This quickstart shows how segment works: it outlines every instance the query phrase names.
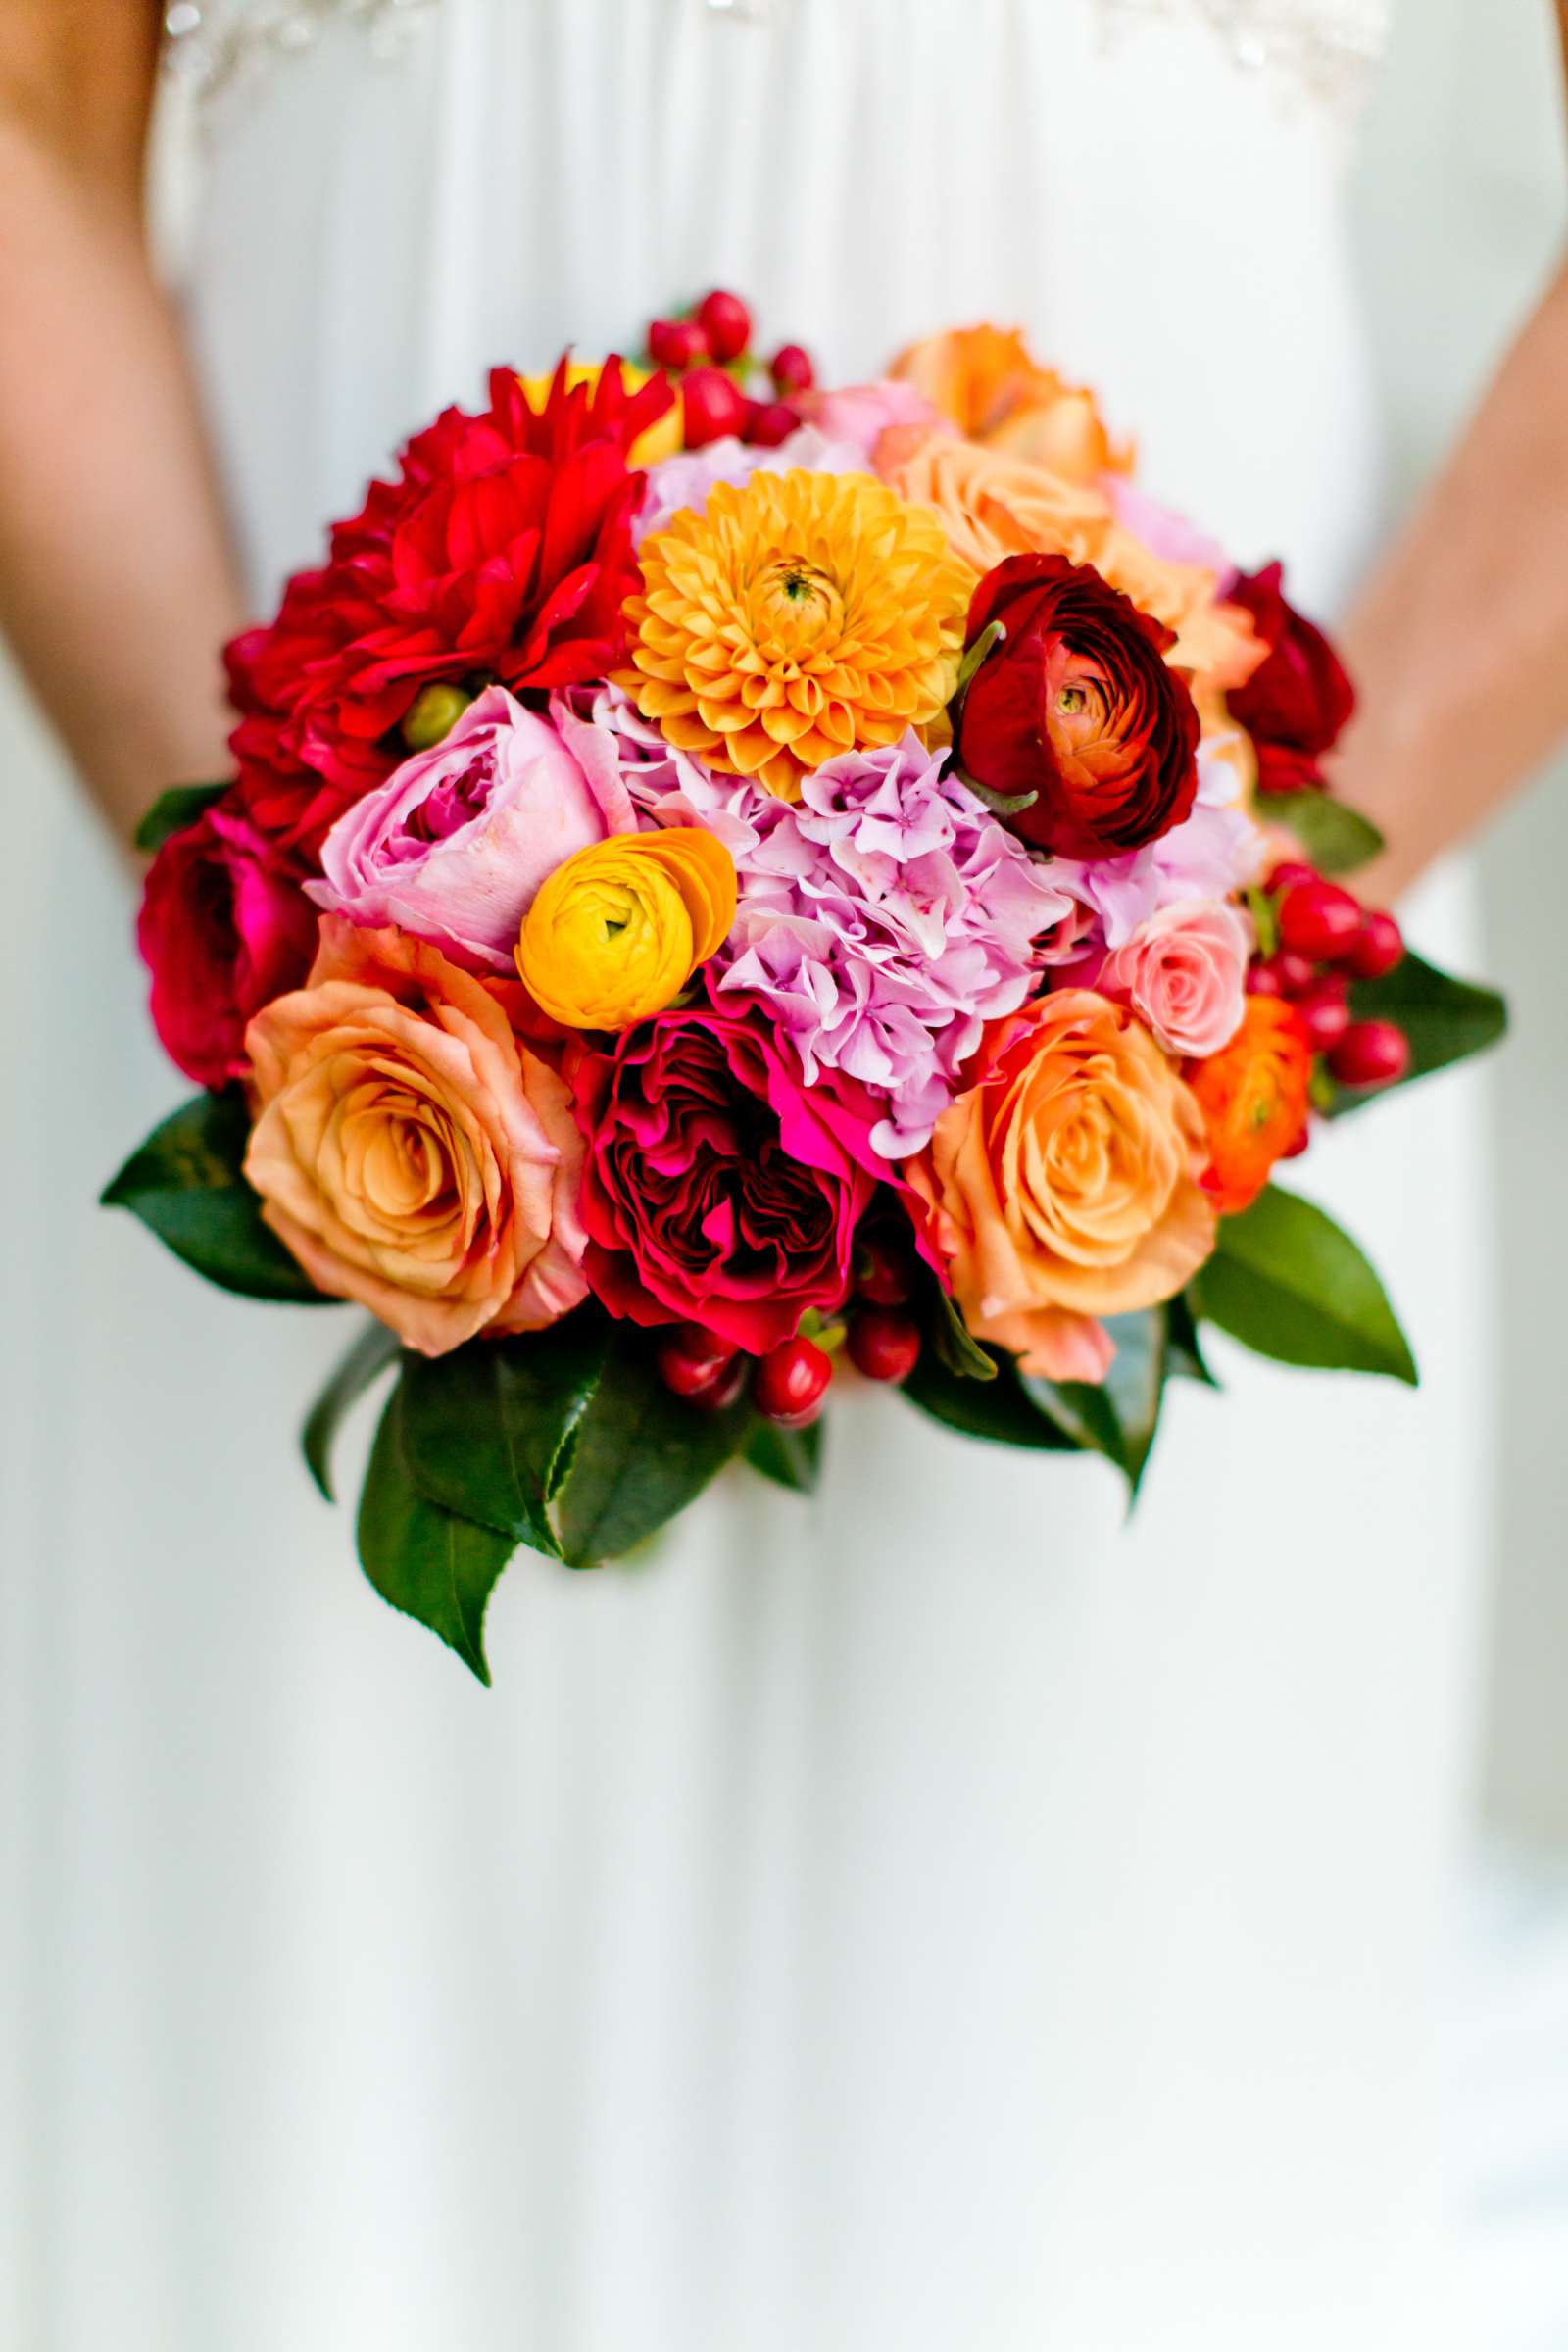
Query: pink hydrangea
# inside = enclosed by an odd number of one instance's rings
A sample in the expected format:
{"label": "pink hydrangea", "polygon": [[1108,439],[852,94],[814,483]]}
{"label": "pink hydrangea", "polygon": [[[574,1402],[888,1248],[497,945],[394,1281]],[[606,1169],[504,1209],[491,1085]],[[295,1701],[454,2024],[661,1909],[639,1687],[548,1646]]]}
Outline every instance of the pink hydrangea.
{"label": "pink hydrangea", "polygon": [[551,698],[551,719],[603,799],[623,792],[646,820],[662,825],[706,825],[730,851],[743,873],[760,842],[786,819],[786,805],[742,776],[716,772],[693,755],[674,747],[653,722],[643,717],[621,687],[608,684],[567,690]]}
{"label": "pink hydrangea", "polygon": [[804,779],[802,800],[764,829],[739,863],[740,899],[718,987],[762,1001],[795,1049],[808,1085],[822,1069],[837,1069],[872,1090],[888,1106],[871,1139],[884,1157],[897,1160],[923,1147],[978,1044],[984,1022],[1018,1009],[1036,981],[1034,939],[1062,920],[1069,905],[1049,874],[915,736],[909,731],[890,750],[847,753]]}

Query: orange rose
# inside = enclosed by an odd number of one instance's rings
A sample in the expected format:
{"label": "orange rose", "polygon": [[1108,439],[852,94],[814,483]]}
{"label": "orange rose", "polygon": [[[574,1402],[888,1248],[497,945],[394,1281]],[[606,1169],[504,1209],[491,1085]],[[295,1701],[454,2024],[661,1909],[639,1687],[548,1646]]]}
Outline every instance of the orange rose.
{"label": "orange rose", "polygon": [[1217,600],[1215,575],[1206,568],[1158,557],[1117,519],[1111,501],[1095,487],[1062,478],[1038,464],[917,425],[884,431],[875,449],[876,471],[900,497],[939,513],[952,550],[982,575],[1012,554],[1061,554],[1074,564],[1091,564],[1114,587],[1175,634],[1170,662],[1220,688],[1245,682],[1264,655],[1246,613]]}
{"label": "orange rose", "polygon": [[587,1289],[579,1268],[585,1241],[577,1205],[583,1147],[563,1079],[514,1036],[508,1006],[523,1009],[521,989],[468,977],[431,948],[394,930],[365,931],[329,915],[306,987],[277,999],[252,1020],[246,1036],[259,1110],[244,1168],[271,1226],[321,1292],[362,1301],[411,1348],[438,1356],[484,1329],[497,1333],[544,1327],[578,1302]]}
{"label": "orange rose", "polygon": [[1250,995],[1240,1029],[1221,1053],[1189,1067],[1189,1084],[1205,1121],[1210,1164],[1203,1184],[1219,1215],[1235,1213],[1247,1207],[1263,1189],[1276,1162],[1298,1147],[1306,1134],[1312,1054],[1305,1024],[1294,1006],[1277,999]]}
{"label": "orange rose", "polygon": [[1125,467],[1126,454],[1114,452],[1091,392],[1067,384],[1054,370],[1037,364],[1018,331],[982,325],[941,333],[909,347],[892,364],[891,376],[910,384],[969,439],[1033,463],[1072,482],[1090,482],[1106,469]]}
{"label": "orange rose", "polygon": [[930,1146],[906,1167],[910,1183],[930,1206],[933,1236],[948,1264],[956,1298],[973,1334],[1018,1354],[1023,1370],[1055,1379],[1101,1379],[1114,1350],[1097,1318],[1152,1305],[1174,1296],[1211,1252],[1216,1215],[1199,1181],[1207,1156],[1202,1117],[1189,1090],[1143,1027],[1124,1008],[1085,990],[1050,994],[989,1032],[977,1061],[975,1083],[940,1115]]}

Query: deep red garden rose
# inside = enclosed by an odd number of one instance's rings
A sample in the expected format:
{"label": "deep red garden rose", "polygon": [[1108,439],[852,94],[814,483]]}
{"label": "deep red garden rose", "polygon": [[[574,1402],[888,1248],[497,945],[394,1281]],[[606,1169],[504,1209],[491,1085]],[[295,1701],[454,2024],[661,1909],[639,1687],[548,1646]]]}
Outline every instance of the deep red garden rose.
{"label": "deep red garden rose", "polygon": [[334,819],[407,754],[396,730],[421,687],[435,680],[501,681],[516,693],[602,678],[623,654],[622,605],[639,580],[629,528],[644,477],[628,465],[628,447],[673,398],[662,375],[630,391],[615,361],[608,361],[596,381],[569,387],[564,360],[538,412],[511,370],[492,373],[490,409],[476,416],[452,407],[403,450],[397,481],[372,483],[361,514],[334,527],[327,565],[293,578],[271,626],[246,633],[229,648],[230,682],[241,721],[232,738],[244,801],[258,825],[313,856]]}
{"label": "deep red garden rose", "polygon": [[1352,683],[1326,636],[1289,604],[1282,591],[1283,566],[1276,561],[1254,575],[1238,578],[1227,591],[1227,601],[1246,610],[1269,655],[1242,688],[1232,691],[1227,699],[1230,711],[1252,736],[1257,753],[1259,784],[1262,790],[1283,792],[1322,785],[1318,760],[1332,746],[1353,711],[1355,697]]}
{"label": "deep red garden rose", "polygon": [[310,965],[317,941],[318,914],[303,895],[301,871],[281,858],[275,845],[256,828],[230,795],[164,844],[149,870],[137,927],[138,947],[152,974],[151,1016],[166,1051],[184,1073],[203,1087],[220,1088],[248,1070],[243,1034],[251,1017],[277,995],[300,985]]}
{"label": "deep red garden rose", "polygon": [[969,683],[956,730],[956,751],[961,769],[989,791],[1007,799],[1034,797],[1001,821],[1033,847],[1072,858],[1112,857],[1152,840],[1186,817],[1194,803],[1200,721],[1186,679],[1163,657],[1175,641],[1171,631],[1142,612],[1094,568],[1053,554],[1023,554],[1005,559],[982,580],[970,607],[966,641],[971,645],[994,619],[1005,632]]}
{"label": "deep red garden rose", "polygon": [[837,1309],[851,1287],[854,1232],[887,1168],[868,1145],[874,1112],[860,1109],[854,1089],[822,1078],[808,1090],[758,1010],[703,1002],[657,1015],[622,1034],[612,1052],[584,1051],[573,1072],[578,1121],[588,1142],[581,1205],[589,1240],[584,1266],[591,1288],[612,1312],[647,1325],[692,1320],[754,1354],[795,1335],[808,1309]]}

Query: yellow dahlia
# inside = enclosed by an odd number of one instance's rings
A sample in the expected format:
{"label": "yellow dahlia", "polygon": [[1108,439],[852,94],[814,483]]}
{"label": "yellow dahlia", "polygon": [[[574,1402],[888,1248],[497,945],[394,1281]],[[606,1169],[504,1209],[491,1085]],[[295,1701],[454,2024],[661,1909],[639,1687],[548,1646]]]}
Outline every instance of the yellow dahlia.
{"label": "yellow dahlia", "polygon": [[801,776],[849,749],[891,746],[907,727],[926,728],[941,714],[953,689],[974,573],[951,554],[941,519],[866,475],[797,471],[757,473],[746,485],[719,484],[709,493],[705,514],[684,511],[640,549],[644,590],[625,604],[631,668],[620,679],[670,741],[791,801],[799,797]]}

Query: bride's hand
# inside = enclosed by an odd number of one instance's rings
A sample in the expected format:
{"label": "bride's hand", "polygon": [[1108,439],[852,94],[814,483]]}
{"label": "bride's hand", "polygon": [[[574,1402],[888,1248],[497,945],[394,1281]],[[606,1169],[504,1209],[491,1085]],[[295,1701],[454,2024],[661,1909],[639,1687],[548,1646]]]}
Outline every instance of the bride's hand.
{"label": "bride's hand", "polygon": [[239,618],[239,598],[187,364],[172,310],[153,277],[142,231],[142,170],[161,12],[147,0],[4,0],[0,8],[0,625],[103,809],[123,837],[164,785],[222,774],[224,726],[218,647]]}

